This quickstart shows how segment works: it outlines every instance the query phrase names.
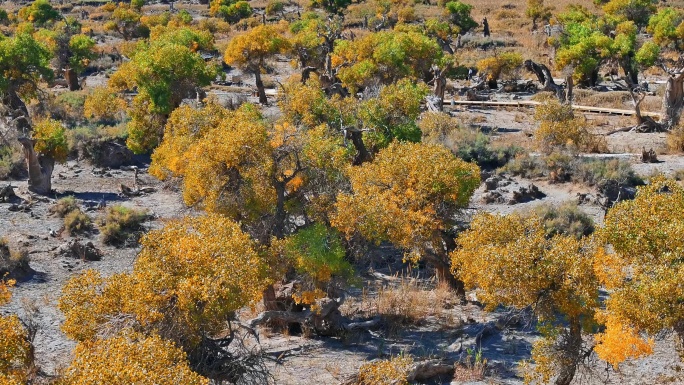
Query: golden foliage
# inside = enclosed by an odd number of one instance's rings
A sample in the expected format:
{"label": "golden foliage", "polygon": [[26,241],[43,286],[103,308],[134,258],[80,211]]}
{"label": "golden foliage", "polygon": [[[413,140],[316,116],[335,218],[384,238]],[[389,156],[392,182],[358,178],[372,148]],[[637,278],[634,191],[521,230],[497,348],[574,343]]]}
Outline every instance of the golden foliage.
{"label": "golden foliage", "polygon": [[114,121],[121,117],[127,106],[125,100],[118,97],[113,91],[106,87],[95,87],[86,98],[85,100],[83,113],[86,118],[90,119]]}
{"label": "golden foliage", "polygon": [[465,206],[480,182],[479,169],[476,165],[467,163],[457,158],[447,148],[437,145],[393,142],[386,148],[380,151],[373,163],[366,163],[361,166],[349,168],[347,174],[351,181],[353,194],[339,194],[336,210],[330,223],[349,236],[357,231],[367,238],[377,242],[388,241],[405,250],[420,249],[428,242],[432,241],[436,232],[447,229],[453,211]]}
{"label": "golden foliage", "polygon": [[492,81],[498,80],[502,75],[511,76],[514,72],[522,66],[523,62],[522,56],[520,54],[513,52],[505,52],[495,56],[490,57],[480,60],[477,64],[477,68],[480,73],[486,74],[487,80]]}
{"label": "golden foliage", "polygon": [[[33,350],[26,330],[17,316],[13,314],[12,315],[0,316],[0,384],[15,385],[25,384],[32,365]],[[7,304],[11,298],[10,288],[17,282],[14,280],[7,280],[0,278],[0,306]]]}
{"label": "golden foliage", "polygon": [[145,385],[168,384],[209,385],[209,381],[191,370],[186,359],[185,353],[171,342],[166,341],[155,335],[148,337],[134,333],[127,334],[107,339],[99,339],[93,342],[85,343],[79,343],[74,350],[74,359],[64,373],[64,377],[57,382],[60,385],[89,385],[104,384],[119,385],[132,384]]}
{"label": "golden foliage", "polygon": [[65,162],[68,154],[68,143],[65,129],[59,121],[50,119],[46,119],[36,124],[33,131],[32,136],[35,141],[34,148],[36,152],[53,158],[59,162]]}
{"label": "golden foliage", "polygon": [[277,25],[260,25],[247,32],[236,36],[230,42],[225,52],[224,60],[227,64],[236,66],[251,72],[260,71],[266,59],[278,53],[284,53],[289,49],[290,43],[282,34],[285,26]]}
{"label": "golden foliage", "polygon": [[170,221],[162,229],[150,232],[141,240],[142,248],[131,274],[118,274],[104,280],[97,272],[89,270],[71,279],[63,289],[59,304],[66,317],[61,329],[70,337],[80,341],[92,340],[99,335],[118,330],[127,325],[135,326],[137,330],[158,333],[164,338],[176,341],[185,348],[195,346],[203,336],[217,333],[223,329],[232,312],[259,299],[266,284],[267,269],[254,244],[248,235],[241,231],[238,224],[224,217],[211,215]]}
{"label": "golden foliage", "polygon": [[537,313],[541,319],[554,319],[559,312],[570,317],[577,317],[591,313],[598,302],[598,283],[593,271],[593,244],[591,240],[559,235],[548,237],[542,218],[534,216],[528,218],[515,214],[505,216],[483,213],[473,219],[470,229],[460,234],[457,240],[459,247],[451,254],[453,271],[469,288],[478,288],[478,298],[491,307],[501,304],[521,308],[535,304]]}
{"label": "golden foliage", "polygon": [[602,284],[612,291],[599,318],[606,325],[606,331],[597,337],[598,344],[596,350],[600,357],[615,365],[630,357],[636,357],[650,353],[651,342],[644,333],[654,335],[662,330],[674,328],[680,340],[684,334],[681,328],[684,311],[680,299],[684,294],[684,264],[681,259],[684,252],[684,219],[680,216],[684,209],[684,189],[676,182],[660,176],[652,178],[650,185],[639,188],[635,199],[618,203],[606,214],[605,227],[598,232],[603,241],[612,245],[615,254],[608,254],[602,249],[597,258],[597,270]]}
{"label": "golden foliage", "polygon": [[409,383],[407,378],[410,372],[414,362],[413,357],[401,355],[392,358],[388,360],[380,360],[364,364],[360,367],[358,376],[357,385],[384,385],[388,384],[399,385],[408,385]]}
{"label": "golden foliage", "polygon": [[158,178],[163,180],[173,176],[180,176],[184,174],[184,169],[188,162],[182,157],[196,140],[203,137],[207,132],[216,127],[228,115],[228,111],[220,106],[215,99],[209,99],[205,107],[201,109],[195,109],[186,105],[181,106],[172,112],[166,124],[164,131],[164,141],[157,147],[152,155],[152,164],[150,168],[150,173]]}
{"label": "golden foliage", "polygon": [[535,139],[538,147],[543,151],[549,152],[555,148],[568,148],[586,152],[591,152],[596,153],[607,152],[607,145],[604,138],[589,132],[585,118],[574,117],[571,106],[561,104],[555,100],[551,100],[537,107],[535,114],[535,119],[539,121],[540,125],[535,134]]}

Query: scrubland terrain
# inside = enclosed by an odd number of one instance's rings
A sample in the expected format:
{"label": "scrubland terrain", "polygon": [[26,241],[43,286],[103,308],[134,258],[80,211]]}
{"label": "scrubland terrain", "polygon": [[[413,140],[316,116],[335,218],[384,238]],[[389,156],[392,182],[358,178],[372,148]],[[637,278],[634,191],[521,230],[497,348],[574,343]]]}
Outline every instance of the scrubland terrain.
{"label": "scrubland terrain", "polygon": [[[684,126],[677,120],[684,103],[684,1],[460,1],[230,0],[157,2],[5,1],[0,6],[0,384],[411,384],[683,384],[681,352],[684,319],[682,273],[684,226]],[[491,35],[484,36],[484,17]]]}

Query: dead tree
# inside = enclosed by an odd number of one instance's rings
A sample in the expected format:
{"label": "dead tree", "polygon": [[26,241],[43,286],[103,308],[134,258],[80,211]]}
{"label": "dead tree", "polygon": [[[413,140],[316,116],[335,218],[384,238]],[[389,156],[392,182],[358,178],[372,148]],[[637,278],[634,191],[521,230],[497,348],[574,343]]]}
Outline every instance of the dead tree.
{"label": "dead tree", "polygon": [[[529,71],[535,73],[539,81],[543,85],[542,91],[550,91],[557,95],[558,99],[563,103],[567,99],[562,86],[556,84],[551,73],[551,72],[547,66],[543,64],[538,64],[528,59],[523,64],[524,68]],[[570,94],[572,92],[570,89]]]}
{"label": "dead tree", "polygon": [[634,107],[635,113],[636,124],[633,126],[624,127],[610,132],[606,135],[611,135],[620,132],[629,132],[634,131],[642,133],[651,132],[660,132],[665,130],[665,126],[653,120],[651,117],[642,115],[640,106],[647,94],[641,87],[632,83],[630,78],[626,76],[624,79]]}

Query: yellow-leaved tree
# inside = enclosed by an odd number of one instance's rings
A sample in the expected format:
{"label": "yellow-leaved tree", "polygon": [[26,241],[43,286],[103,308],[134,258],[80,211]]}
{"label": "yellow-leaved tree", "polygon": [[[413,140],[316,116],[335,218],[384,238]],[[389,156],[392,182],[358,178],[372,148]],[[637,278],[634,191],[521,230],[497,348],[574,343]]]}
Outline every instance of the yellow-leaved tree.
{"label": "yellow-leaved tree", "polygon": [[[30,340],[28,332],[16,314],[6,315],[7,316],[0,315],[0,384],[15,385],[26,384],[29,379],[34,375],[34,350]],[[10,288],[14,285],[15,281],[0,279],[0,306],[7,304],[11,298]]]}
{"label": "yellow-leaved tree", "polygon": [[652,179],[650,184],[639,188],[635,199],[618,203],[606,214],[605,227],[599,230],[602,240],[612,246],[613,253],[601,248],[597,254],[596,270],[601,282],[610,292],[605,309],[598,314],[606,326],[605,331],[597,336],[596,351],[601,358],[616,366],[626,359],[646,355],[652,352],[652,339],[648,338],[664,330],[673,330],[680,343],[684,338],[684,305],[680,299],[684,296],[684,219],[681,214],[684,210],[684,189],[675,181],[660,176]]}
{"label": "yellow-leaved tree", "polygon": [[154,335],[148,337],[138,333],[128,332],[119,336],[87,342],[78,343],[74,351],[74,359],[64,373],[63,377],[57,381],[57,385],[94,385],[101,384],[122,385],[133,384],[146,385],[169,384],[208,385],[209,381],[191,370],[188,364],[185,353],[171,342]]}
{"label": "yellow-leaved tree", "polygon": [[221,214],[240,222],[252,236],[261,241],[267,241],[271,235],[282,237],[285,231],[286,203],[296,196],[295,192],[303,181],[300,176],[303,166],[298,155],[302,147],[300,131],[286,123],[269,127],[255,106],[248,103],[232,113],[210,102],[207,108],[200,110],[182,108],[173,113],[166,131],[167,138],[153,157],[152,173],[161,179],[171,175],[183,178],[183,196],[186,204],[201,208],[208,212]]}
{"label": "yellow-leaved tree", "polygon": [[225,350],[233,337],[232,333],[225,334],[235,311],[260,299],[262,291],[268,284],[268,267],[250,237],[233,220],[214,214],[185,218],[167,222],[162,229],[150,232],[142,240],[142,249],[131,273],[122,273],[104,279],[97,271],[89,270],[71,279],[63,289],[58,308],[67,316],[61,328],[70,338],[86,343],[91,343],[101,337],[113,336],[126,329],[132,329],[147,335],[157,334],[163,339],[172,341],[187,353],[192,367],[201,374],[225,373],[224,369],[232,364],[234,356]]}
{"label": "yellow-leaved tree", "polygon": [[453,273],[464,282],[467,288],[477,289],[478,298],[492,308],[499,305],[510,306],[520,309],[531,307],[538,319],[543,338],[535,343],[532,355],[536,365],[534,373],[528,373],[528,380],[536,380],[540,383],[550,383],[555,376],[555,385],[569,385],[586,351],[583,345],[583,331],[590,331],[593,321],[594,308],[598,305],[598,282],[593,269],[593,254],[595,247],[591,239],[560,235],[548,236],[542,219],[534,216],[526,217],[515,214],[505,216],[483,213],[474,218],[468,230],[460,234],[457,240],[458,248],[451,254]]}
{"label": "yellow-leaved tree", "polygon": [[259,98],[259,103],[266,104],[267,100],[263,82],[261,78],[261,72],[265,69],[266,61],[278,53],[283,53],[289,50],[290,42],[283,35],[286,24],[284,25],[261,25],[254,28],[249,31],[236,36],[230,42],[225,52],[224,60],[227,64],[235,66],[247,72],[254,74]]}
{"label": "yellow-leaved tree", "polygon": [[[351,183],[352,193],[339,193],[331,224],[349,236],[357,232],[367,239],[377,242],[387,241],[406,252],[407,258],[416,262],[422,257],[435,266],[440,279],[450,280],[448,253],[453,242],[449,234],[458,211],[467,205],[474,191],[480,184],[479,168],[455,157],[445,146],[395,141],[379,152],[373,162],[349,168],[347,173]],[[464,294],[462,285],[457,282],[451,282],[460,292]]]}

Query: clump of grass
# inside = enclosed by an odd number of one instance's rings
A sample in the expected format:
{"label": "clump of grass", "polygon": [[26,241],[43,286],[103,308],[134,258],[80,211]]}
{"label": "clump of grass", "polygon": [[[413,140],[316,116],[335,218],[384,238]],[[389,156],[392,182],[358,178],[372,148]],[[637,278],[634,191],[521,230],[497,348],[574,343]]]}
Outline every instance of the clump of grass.
{"label": "clump of grass", "polygon": [[467,354],[463,360],[455,365],[454,380],[462,382],[478,381],[484,379],[487,363],[487,359],[483,357],[481,348],[475,349],[469,348],[465,350]]}
{"label": "clump of grass", "polygon": [[65,218],[71,212],[79,209],[78,205],[74,196],[70,196],[59,199],[49,210],[49,212],[56,215],[61,218]]}
{"label": "clump of grass", "polygon": [[74,235],[88,233],[92,228],[92,222],[89,216],[79,209],[75,209],[70,212],[64,217],[64,228],[67,233],[72,236]]}
{"label": "clump of grass", "polygon": [[108,207],[105,217],[100,220],[99,229],[102,235],[102,240],[104,244],[121,245],[132,244],[136,242],[144,230],[143,222],[147,219],[147,212],[130,208],[120,205]]}
{"label": "clump of grass", "polygon": [[595,229],[593,220],[585,213],[579,209],[576,203],[572,202],[567,202],[559,206],[545,205],[540,206],[535,209],[535,214],[543,220],[547,236],[551,237],[555,235],[564,235],[573,236],[578,239],[584,236],[590,235]]}
{"label": "clump of grass", "polygon": [[527,154],[520,155],[498,170],[502,172],[507,172],[515,176],[520,176],[531,179],[546,177],[552,182],[559,183],[570,181],[600,188],[609,183],[616,183],[622,186],[637,186],[643,184],[643,180],[638,177],[627,161],[620,159],[605,159],[574,156],[566,152],[555,151],[549,154],[540,156],[531,156]]}

